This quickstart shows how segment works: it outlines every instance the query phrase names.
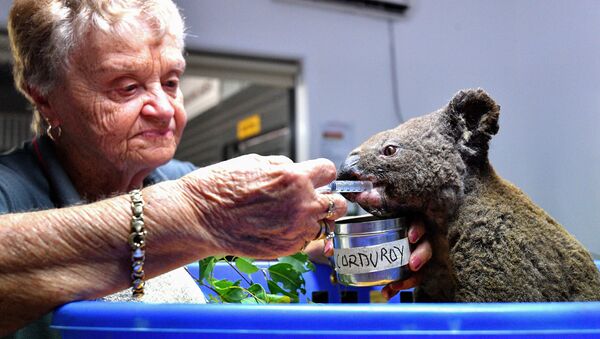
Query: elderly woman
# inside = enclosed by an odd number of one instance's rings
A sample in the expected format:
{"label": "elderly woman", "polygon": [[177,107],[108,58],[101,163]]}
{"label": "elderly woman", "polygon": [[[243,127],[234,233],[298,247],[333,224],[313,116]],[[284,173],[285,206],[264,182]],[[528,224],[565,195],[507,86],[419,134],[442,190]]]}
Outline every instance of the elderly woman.
{"label": "elderly woman", "polygon": [[[144,289],[144,281],[206,256],[224,254],[262,258],[271,258],[295,253],[324,231],[324,226],[346,213],[346,203],[342,196],[317,194],[314,189],[335,179],[335,165],[324,159],[295,163],[284,157],[245,156],[196,170],[192,165],[172,160],[186,121],[179,81],[186,67],[183,55],[184,24],[176,7],[170,0],[14,0],[9,17],[9,32],[14,60],[15,84],[33,105],[36,137],[21,148],[0,157],[0,297],[0,336],[16,330],[37,319],[57,306],[74,300],[100,298],[132,286],[133,297],[147,300],[152,279]],[[414,270],[427,261],[431,253],[430,245],[422,240],[411,258]],[[174,294],[172,300],[181,301],[182,289],[170,293],[171,282],[159,285],[160,294]],[[411,242],[416,243],[425,231],[421,225],[411,227]],[[388,287],[386,294],[413,284],[415,280]],[[311,246],[314,252],[322,252],[323,242]]]}

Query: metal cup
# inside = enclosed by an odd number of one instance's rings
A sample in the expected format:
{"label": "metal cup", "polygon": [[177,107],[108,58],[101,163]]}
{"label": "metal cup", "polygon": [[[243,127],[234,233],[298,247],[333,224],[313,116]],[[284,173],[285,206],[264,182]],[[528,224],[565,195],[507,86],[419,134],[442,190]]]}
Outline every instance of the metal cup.
{"label": "metal cup", "polygon": [[356,286],[367,286],[384,285],[390,282],[407,279],[410,275],[410,270],[408,266],[410,251],[407,235],[409,225],[405,217],[390,219],[381,219],[369,214],[359,216],[339,218],[336,222],[334,233],[334,251],[333,260],[338,282],[345,285]]}

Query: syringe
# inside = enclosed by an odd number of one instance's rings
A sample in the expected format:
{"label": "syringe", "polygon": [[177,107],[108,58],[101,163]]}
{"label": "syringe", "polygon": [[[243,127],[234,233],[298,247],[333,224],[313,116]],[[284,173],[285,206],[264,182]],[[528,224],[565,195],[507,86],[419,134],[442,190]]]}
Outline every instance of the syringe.
{"label": "syringe", "polygon": [[373,186],[372,182],[368,181],[346,181],[340,180],[338,181],[334,181],[325,186],[320,187],[316,189],[317,193],[321,193],[336,192],[341,193],[360,192],[372,190]]}

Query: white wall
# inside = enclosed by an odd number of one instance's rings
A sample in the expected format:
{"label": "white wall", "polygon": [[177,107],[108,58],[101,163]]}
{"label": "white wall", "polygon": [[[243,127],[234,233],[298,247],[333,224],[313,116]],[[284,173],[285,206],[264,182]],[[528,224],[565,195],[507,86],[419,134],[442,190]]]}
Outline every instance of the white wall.
{"label": "white wall", "polygon": [[6,25],[8,14],[9,9],[12,2],[12,0],[0,0],[0,24],[1,24],[3,28],[7,26]]}
{"label": "white wall", "polygon": [[[566,1],[542,0],[412,0],[407,15],[393,25],[397,51],[398,91],[402,115],[411,117],[427,113],[442,106],[461,88],[484,87],[502,106],[499,134],[492,140],[490,155],[498,173],[518,185],[562,224],[593,252],[600,254],[600,135],[597,131],[600,119],[600,2],[593,0]],[[323,154],[319,141],[321,125],[329,121],[350,121],[354,126],[354,144],[358,143],[375,132],[395,126],[399,122],[394,110],[391,81],[388,25],[385,20],[267,0],[178,0],[189,25],[189,48],[254,55],[298,59],[302,65],[302,87],[299,105],[300,121],[299,159],[315,158]],[[0,22],[5,22],[5,10],[11,1],[0,0]]]}

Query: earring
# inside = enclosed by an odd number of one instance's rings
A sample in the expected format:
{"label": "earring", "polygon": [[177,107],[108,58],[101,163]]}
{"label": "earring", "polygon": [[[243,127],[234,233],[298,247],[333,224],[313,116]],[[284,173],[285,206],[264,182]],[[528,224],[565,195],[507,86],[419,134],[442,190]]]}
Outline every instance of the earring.
{"label": "earring", "polygon": [[[46,122],[48,126],[46,132],[50,139],[56,142],[56,139],[60,138],[60,137],[62,133],[62,129],[59,124],[55,127],[52,126],[48,119],[46,119]],[[56,136],[52,133],[56,133]]]}

